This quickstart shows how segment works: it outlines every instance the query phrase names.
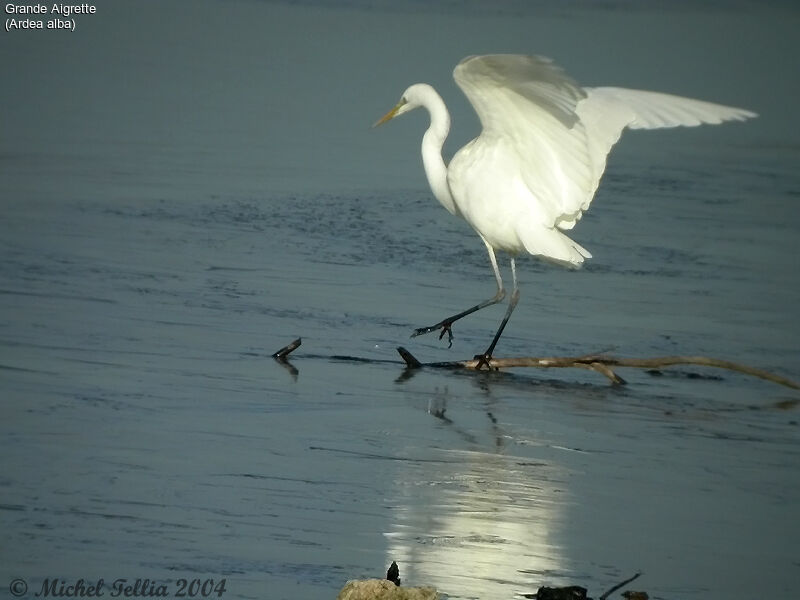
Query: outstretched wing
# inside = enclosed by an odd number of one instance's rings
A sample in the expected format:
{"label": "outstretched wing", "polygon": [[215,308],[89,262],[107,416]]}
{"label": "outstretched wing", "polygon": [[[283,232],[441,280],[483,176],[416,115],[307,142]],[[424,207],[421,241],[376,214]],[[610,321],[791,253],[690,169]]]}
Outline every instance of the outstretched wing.
{"label": "outstretched wing", "polygon": [[500,138],[513,145],[519,177],[539,204],[539,214],[544,215],[546,226],[570,229],[590,204],[605,168],[607,155],[625,127],[647,129],[720,123],[727,120],[743,120],[757,115],[749,111],[666,94],[609,87],[583,89],[550,60],[544,57],[515,55],[472,56],[461,61],[454,70],[454,79],[475,108],[483,128],[480,138]]}
{"label": "outstretched wing", "polygon": [[612,147],[619,139],[624,128],[639,129],[654,129],[684,126],[691,127],[703,124],[719,124],[725,121],[734,120],[740,121],[755,117],[756,113],[747,110],[663,93],[612,87],[584,88],[588,96],[577,105],[576,112],[585,129],[592,166],[592,184],[588,190],[588,197],[582,210],[586,209],[595,192],[606,165],[606,158]]}

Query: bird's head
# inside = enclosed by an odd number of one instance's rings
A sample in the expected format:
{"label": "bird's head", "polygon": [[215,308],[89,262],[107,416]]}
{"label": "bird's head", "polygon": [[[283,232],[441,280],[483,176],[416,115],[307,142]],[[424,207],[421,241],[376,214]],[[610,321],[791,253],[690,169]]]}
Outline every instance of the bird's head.
{"label": "bird's head", "polygon": [[375,127],[381,125],[396,117],[411,111],[423,105],[423,100],[426,95],[429,95],[432,90],[431,86],[424,84],[415,84],[406,89],[398,103],[380,119],[372,125]]}

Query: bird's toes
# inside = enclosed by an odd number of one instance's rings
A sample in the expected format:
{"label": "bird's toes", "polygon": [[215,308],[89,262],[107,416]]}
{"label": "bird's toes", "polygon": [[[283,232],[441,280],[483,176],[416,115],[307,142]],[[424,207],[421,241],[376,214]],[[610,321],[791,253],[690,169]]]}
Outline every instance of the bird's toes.
{"label": "bird's toes", "polygon": [[443,322],[433,326],[418,328],[414,330],[410,337],[415,337],[435,331],[440,329],[439,339],[441,340],[446,334],[448,338],[448,347],[452,347],[453,334],[451,328],[452,322]]}
{"label": "bird's toes", "polygon": [[451,327],[452,323],[444,323],[441,327],[441,331],[439,335],[440,341],[446,333],[448,337],[448,348],[452,348],[453,335]]}
{"label": "bird's toes", "polygon": [[438,326],[431,327],[423,327],[415,329],[411,336],[412,338],[429,333],[438,329]]}
{"label": "bird's toes", "polygon": [[482,370],[485,365],[487,370],[491,370],[490,361],[492,360],[492,356],[488,353],[484,353],[473,356],[477,363],[474,368],[477,370]]}

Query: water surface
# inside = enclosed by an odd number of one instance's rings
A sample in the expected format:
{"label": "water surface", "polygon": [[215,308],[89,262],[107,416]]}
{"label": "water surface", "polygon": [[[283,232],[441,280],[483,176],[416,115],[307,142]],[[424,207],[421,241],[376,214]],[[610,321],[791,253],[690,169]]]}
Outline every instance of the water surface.
{"label": "water surface", "polygon": [[[795,256],[798,226],[798,140],[784,100],[797,92],[797,80],[770,74],[796,44],[797,13],[781,4],[687,7],[628,10],[622,5],[536,13],[515,4],[490,16],[472,6],[419,13],[417,4],[330,6],[324,3],[116,3],[63,37],[4,34],[3,88],[2,105],[15,108],[0,142],[1,203],[0,324],[0,491],[0,585],[22,576],[34,595],[45,578],[226,579],[226,598],[333,598],[348,578],[379,576],[396,559],[405,584],[434,585],[453,598],[517,598],[544,585],[583,584],[595,596],[639,570],[645,574],[632,586],[658,598],[790,597],[800,574],[800,489],[797,393],[734,373],[676,367],[660,376],[624,370],[629,386],[612,388],[599,375],[569,370],[479,374],[423,370],[408,378],[394,349],[401,344],[424,361],[468,358],[486,346],[504,309],[488,309],[456,324],[452,349],[432,336],[409,339],[410,332],[494,293],[492,275],[481,243],[466,225],[450,218],[426,191],[416,150],[425,119],[414,115],[374,133],[367,128],[413,80],[437,83],[454,111],[453,149],[474,133],[474,118],[448,77],[453,64],[464,54],[502,50],[554,55],[587,84],[610,83],[666,90],[747,106],[763,114],[751,123],[673,132],[629,134],[613,156],[594,206],[573,234],[596,257],[579,272],[521,259],[522,300],[496,352],[501,356],[579,354],[609,349],[621,355],[705,354],[760,366],[797,380],[800,288]],[[269,356],[299,335],[304,343],[292,356],[294,374]],[[369,363],[337,360],[336,354],[372,359]],[[665,45],[680,30],[684,44]],[[748,34],[762,43],[738,44]]]}

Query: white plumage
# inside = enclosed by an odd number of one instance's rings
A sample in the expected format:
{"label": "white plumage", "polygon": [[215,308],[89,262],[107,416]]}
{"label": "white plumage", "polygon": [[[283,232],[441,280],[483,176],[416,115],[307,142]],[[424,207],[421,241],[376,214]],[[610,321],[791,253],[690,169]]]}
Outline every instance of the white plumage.
{"label": "white plumage", "polygon": [[514,288],[508,311],[491,345],[481,357],[486,364],[518,297],[514,259],[521,251],[565,266],[578,267],[592,254],[562,232],[571,229],[591,203],[606,165],[607,155],[625,128],[645,129],[712,124],[755,117],[752,111],[661,93],[612,87],[582,88],[548,58],[519,55],[468,56],[455,67],[454,78],[475,109],[482,125],[481,134],[458,151],[447,166],[440,153],[450,125],[449,115],[440,95],[428,84],[414,84],[407,89],[398,104],[375,125],[421,106],[430,111],[431,123],[423,137],[422,152],[425,171],[433,193],[448,211],[465,219],[481,237],[487,247],[499,288],[495,297],[430,327],[415,330],[415,335],[440,329],[452,337],[450,327],[455,320],[501,300],[505,295],[495,256],[495,249],[510,253]]}

